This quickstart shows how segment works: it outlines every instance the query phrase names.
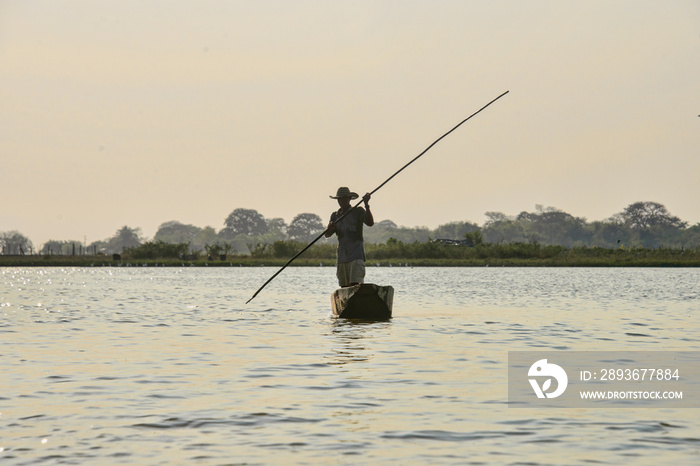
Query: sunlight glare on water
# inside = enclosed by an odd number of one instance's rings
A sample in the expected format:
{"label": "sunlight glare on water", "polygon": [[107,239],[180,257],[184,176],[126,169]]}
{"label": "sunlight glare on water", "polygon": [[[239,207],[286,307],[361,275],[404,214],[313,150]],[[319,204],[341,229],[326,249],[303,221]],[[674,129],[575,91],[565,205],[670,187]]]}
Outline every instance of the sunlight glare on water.
{"label": "sunlight glare on water", "polygon": [[246,307],[244,303],[276,268],[99,268],[7,268],[0,270],[0,370],[3,388],[0,394],[0,460],[5,464],[61,463],[78,464],[165,464],[195,462],[202,464],[278,464],[311,463],[367,464],[568,463],[698,464],[700,422],[694,409],[575,409],[557,410],[508,408],[507,352],[517,350],[700,350],[698,269],[548,269],[514,268],[368,268],[367,281],[395,286],[394,318],[390,321],[357,323],[329,318],[330,294],[336,286],[333,268],[288,268]]}

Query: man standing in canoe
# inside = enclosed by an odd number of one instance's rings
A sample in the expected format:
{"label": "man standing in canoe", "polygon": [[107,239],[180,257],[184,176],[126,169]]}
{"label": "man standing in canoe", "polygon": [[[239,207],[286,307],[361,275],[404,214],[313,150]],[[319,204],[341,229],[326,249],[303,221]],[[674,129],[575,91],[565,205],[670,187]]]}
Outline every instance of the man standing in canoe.
{"label": "man standing in canoe", "polygon": [[364,282],[365,270],[365,257],[363,235],[363,224],[370,227],[375,223],[368,203],[371,197],[369,193],[362,197],[365,208],[360,207],[352,208],[351,201],[360,197],[357,193],[352,192],[346,187],[339,187],[335,196],[329,196],[333,199],[337,199],[340,209],[332,213],[328,227],[325,233],[326,238],[336,234],[338,238],[337,261],[337,275],[340,287],[346,287]]}

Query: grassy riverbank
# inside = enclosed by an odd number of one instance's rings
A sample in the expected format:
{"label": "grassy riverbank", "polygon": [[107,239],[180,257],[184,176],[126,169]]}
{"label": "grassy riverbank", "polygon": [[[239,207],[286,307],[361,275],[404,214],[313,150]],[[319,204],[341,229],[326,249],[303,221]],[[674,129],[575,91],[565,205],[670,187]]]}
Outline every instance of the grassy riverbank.
{"label": "grassy riverbank", "polygon": [[[552,251],[544,247],[537,251],[533,250],[531,254],[526,254],[522,251],[498,249],[491,250],[460,257],[417,257],[412,254],[406,256],[381,254],[368,247],[367,266],[400,267],[444,266],[450,267],[602,267],[700,267],[700,251],[666,249],[658,250],[638,249],[626,250],[592,249],[570,249],[560,248]],[[207,260],[203,257],[192,260],[185,260],[169,258],[144,259],[125,256],[118,260],[113,260],[111,256],[100,255],[88,256],[0,256],[0,267],[151,267],[155,266],[178,267],[218,267],[259,266],[282,267],[290,257],[277,257],[227,256],[222,260]],[[291,266],[335,266],[335,259],[325,253],[320,256],[310,250],[308,256],[301,256],[293,262]]]}

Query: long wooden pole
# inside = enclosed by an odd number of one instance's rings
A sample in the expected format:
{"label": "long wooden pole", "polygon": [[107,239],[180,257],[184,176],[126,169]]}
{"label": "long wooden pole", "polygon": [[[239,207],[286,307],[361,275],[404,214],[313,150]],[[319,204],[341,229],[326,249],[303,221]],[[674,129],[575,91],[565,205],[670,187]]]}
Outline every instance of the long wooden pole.
{"label": "long wooden pole", "polygon": [[[370,193],[370,195],[374,194],[402,171],[422,156],[441,140],[454,131],[460,126],[508,93],[510,91],[506,91],[463,120],[447,132],[441,136],[432,143],[424,150],[410,161],[393,174]],[[326,234],[326,229],[293,257],[261,286],[246,303],[247,304],[255,298],[260,292],[264,288],[288,266],[297,258],[307,250]],[[339,218],[336,220],[336,224],[364,201],[360,201]]]}

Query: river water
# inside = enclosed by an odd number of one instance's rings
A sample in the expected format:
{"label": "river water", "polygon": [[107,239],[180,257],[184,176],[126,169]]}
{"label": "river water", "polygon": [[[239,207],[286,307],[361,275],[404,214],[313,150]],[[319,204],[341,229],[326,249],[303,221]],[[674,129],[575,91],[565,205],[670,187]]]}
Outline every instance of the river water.
{"label": "river water", "polygon": [[0,464],[654,464],[695,465],[700,463],[700,410],[671,408],[589,409],[529,409],[508,407],[508,351],[622,351],[633,350],[700,351],[700,269],[512,268],[368,267],[367,281],[395,286],[394,318],[388,322],[354,323],[330,318],[330,294],[336,287],[333,267],[286,268],[249,306],[243,304],[276,269],[269,267],[180,268],[108,267],[82,268],[0,268]]}

